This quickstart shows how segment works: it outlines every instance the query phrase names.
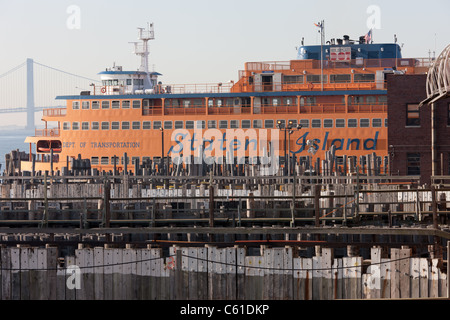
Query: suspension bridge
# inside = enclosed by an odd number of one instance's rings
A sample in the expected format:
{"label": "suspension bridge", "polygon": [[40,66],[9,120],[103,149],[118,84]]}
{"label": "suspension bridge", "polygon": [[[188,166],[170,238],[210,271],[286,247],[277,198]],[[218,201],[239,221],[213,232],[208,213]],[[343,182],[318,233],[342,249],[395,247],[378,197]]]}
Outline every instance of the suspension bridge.
{"label": "suspension bridge", "polygon": [[57,95],[70,95],[79,94],[80,91],[88,91],[89,86],[93,83],[98,84],[98,80],[92,79],[61,70],[35,61],[29,57],[26,61],[4,73],[0,74],[0,113],[14,113],[27,112],[27,129],[34,129],[35,125],[34,120],[35,113],[47,108],[66,107],[60,105],[60,101],[54,100]]}

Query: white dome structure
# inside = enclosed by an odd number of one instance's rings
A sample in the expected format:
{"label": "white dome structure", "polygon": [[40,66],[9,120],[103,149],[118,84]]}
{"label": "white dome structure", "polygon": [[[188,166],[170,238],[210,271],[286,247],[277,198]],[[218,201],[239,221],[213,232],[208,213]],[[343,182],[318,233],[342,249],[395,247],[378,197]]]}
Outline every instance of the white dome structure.
{"label": "white dome structure", "polygon": [[427,99],[421,102],[421,106],[425,104],[430,104],[435,102],[439,100],[450,96],[450,44],[443,51],[436,60],[430,68],[428,72],[426,88],[427,92]]}

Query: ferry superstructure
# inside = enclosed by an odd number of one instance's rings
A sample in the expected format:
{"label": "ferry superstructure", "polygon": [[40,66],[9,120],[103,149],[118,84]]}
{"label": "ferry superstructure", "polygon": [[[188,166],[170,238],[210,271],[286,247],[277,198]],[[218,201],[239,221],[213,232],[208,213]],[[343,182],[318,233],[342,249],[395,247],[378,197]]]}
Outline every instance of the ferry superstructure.
{"label": "ferry superstructure", "polygon": [[[386,156],[388,152],[387,139],[387,100],[386,75],[394,73],[411,74],[427,72],[430,59],[403,58],[399,45],[391,43],[374,44],[361,37],[356,41],[347,36],[342,39],[334,39],[323,45],[300,45],[297,59],[283,62],[247,62],[237,81],[211,84],[174,85],[161,83],[157,78],[162,74],[148,70],[148,41],[154,39],[153,24],[146,29],[139,28],[139,42],[135,42],[135,54],[141,56],[141,67],[136,71],[125,71],[118,65],[100,72],[102,85],[92,85],[92,90],[69,96],[59,96],[55,99],[66,100],[66,108],[47,109],[42,113],[46,129],[36,130],[35,137],[29,137],[24,141],[35,145],[37,156],[34,170],[50,170],[50,153],[53,171],[69,167],[72,158],[89,159],[91,167],[101,170],[123,169],[125,152],[130,164],[163,157],[172,157],[177,151],[182,155],[188,151],[194,154],[202,147],[206,150],[204,132],[210,130],[215,132],[215,142],[220,143],[218,150],[237,152],[239,146],[247,154],[254,146],[248,136],[241,141],[227,139],[226,130],[244,130],[264,131],[268,140],[278,130],[277,136],[280,156],[288,149],[288,153],[298,158],[311,156],[324,158],[326,153],[334,144],[337,155],[360,156],[375,152],[380,156]],[[32,159],[28,162],[22,162],[22,171],[31,171]],[[187,136],[191,139],[182,147],[178,138]],[[176,130],[186,133],[173,138]]]}

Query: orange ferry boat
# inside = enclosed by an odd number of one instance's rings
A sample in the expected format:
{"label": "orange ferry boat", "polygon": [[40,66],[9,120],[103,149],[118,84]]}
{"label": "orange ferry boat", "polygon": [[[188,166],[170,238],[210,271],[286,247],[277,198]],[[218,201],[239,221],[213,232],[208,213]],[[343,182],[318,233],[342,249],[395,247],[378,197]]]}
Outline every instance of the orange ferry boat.
{"label": "orange ferry boat", "polygon": [[[91,167],[106,171],[124,168],[126,158],[131,171],[136,160],[142,163],[149,159],[157,160],[166,157],[179,158],[208,151],[210,155],[220,158],[230,151],[249,157],[254,149],[270,150],[270,145],[261,142],[275,141],[277,146],[275,150],[278,156],[286,152],[299,158],[312,156],[324,159],[325,153],[334,145],[337,157],[366,155],[374,152],[379,156],[387,156],[387,91],[385,79],[387,74],[398,73],[406,74],[423,73],[428,70],[429,59],[403,59],[400,47],[395,43],[374,44],[366,35],[355,41],[346,36],[341,39],[333,39],[325,44],[299,47],[297,59],[285,62],[246,62],[244,70],[239,71],[239,81],[215,84],[165,85],[158,81],[159,73],[148,71],[148,41],[154,39],[153,24],[146,29],[139,27],[139,38],[143,43],[135,43],[135,54],[141,56],[141,65],[138,71],[125,71],[118,65],[100,72],[102,85],[93,85],[92,90],[72,96],[59,96],[55,99],[67,100],[67,108],[47,109],[42,113],[46,129],[36,130],[35,136],[26,138],[25,142],[30,143],[30,161],[22,161],[21,171],[32,171],[31,147],[36,146],[35,170],[50,170],[50,153],[53,171],[69,167],[72,158],[89,159]],[[236,133],[234,139],[230,138],[231,129]],[[57,123],[52,128],[49,123]]]}

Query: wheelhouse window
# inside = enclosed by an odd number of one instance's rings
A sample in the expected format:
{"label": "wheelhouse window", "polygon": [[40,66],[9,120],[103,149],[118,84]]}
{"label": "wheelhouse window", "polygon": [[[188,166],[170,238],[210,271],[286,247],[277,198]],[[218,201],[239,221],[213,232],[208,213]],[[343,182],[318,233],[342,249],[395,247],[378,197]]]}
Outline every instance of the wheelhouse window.
{"label": "wheelhouse window", "polygon": [[406,126],[412,126],[416,127],[420,126],[420,116],[419,105],[417,104],[408,104],[406,107],[407,118],[406,122]]}

